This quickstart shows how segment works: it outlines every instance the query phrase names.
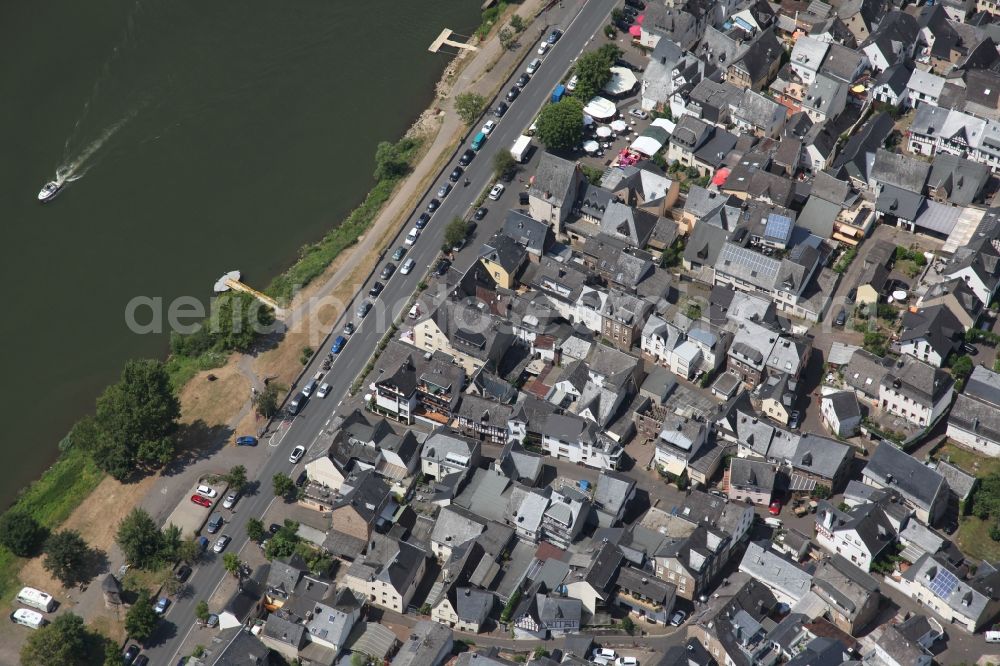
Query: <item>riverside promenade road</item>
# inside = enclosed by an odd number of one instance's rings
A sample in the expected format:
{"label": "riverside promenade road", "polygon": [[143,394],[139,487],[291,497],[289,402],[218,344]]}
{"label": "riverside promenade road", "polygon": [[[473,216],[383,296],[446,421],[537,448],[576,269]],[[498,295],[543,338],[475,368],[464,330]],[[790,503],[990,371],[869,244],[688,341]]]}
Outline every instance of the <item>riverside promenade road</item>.
{"label": "riverside promenade road", "polygon": [[[607,23],[614,0],[589,0],[557,26],[564,31],[564,35],[544,58],[544,64],[515,101],[465,173],[472,182],[467,188],[460,185],[447,197],[407,256],[416,260],[417,269],[405,276],[397,272],[388,280],[371,313],[359,322],[358,329],[336,359],[326,379],[332,387],[329,397],[311,402],[273,437],[262,441],[260,447],[268,457],[259,470],[260,492],[244,498],[222,531],[233,538],[227,552],[239,552],[248,546],[245,529],[248,518],[262,516],[274,500],[270,478],[279,471],[294,476],[302,466],[289,463],[288,456],[293,447],[300,444],[310,447],[369,360],[385,330],[398,317],[442,245],[446,223],[454,217],[465,215],[480,193],[492,180],[494,155],[509,148],[546,102],[568,68],[600,28]],[[197,567],[189,582],[190,592],[172,606],[149,641],[146,653],[154,664],[175,664],[182,655],[181,648],[196,622],[194,610],[198,600],[210,598],[226,575],[221,556],[209,557]],[[435,179],[403,227],[395,235],[393,246],[402,245],[403,238],[440,184]],[[350,307],[332,329],[338,333],[347,321],[355,319],[355,307]],[[308,377],[320,370],[323,352],[317,354],[304,376]],[[453,158],[444,169],[445,177],[457,162]],[[513,82],[509,81],[499,89],[501,98]],[[502,218],[498,210],[490,213],[494,221]],[[360,286],[359,294],[367,294],[369,284]],[[463,253],[476,253],[476,247],[468,247]],[[321,349],[329,348],[329,339]],[[534,26],[525,34],[533,34]]]}

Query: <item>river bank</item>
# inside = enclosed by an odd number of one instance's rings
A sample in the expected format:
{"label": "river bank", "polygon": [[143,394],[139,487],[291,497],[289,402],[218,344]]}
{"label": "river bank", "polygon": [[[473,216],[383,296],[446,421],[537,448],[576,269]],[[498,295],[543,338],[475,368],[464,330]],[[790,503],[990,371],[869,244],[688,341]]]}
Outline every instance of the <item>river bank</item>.
{"label": "river bank", "polygon": [[[490,97],[512,67],[493,69],[506,52],[492,47],[495,39],[474,56],[468,54],[450,64],[443,74],[433,103],[406,134],[422,137],[419,159],[411,174],[391,188],[391,195],[383,191],[375,196],[384,197],[379,214],[373,216],[370,205],[357,221],[368,217],[369,225],[357,224],[357,238],[332,234],[323,239],[324,247],[310,251],[289,270],[316,274],[305,289],[294,295],[288,306],[295,322],[309,322],[286,332],[279,346],[254,356],[233,354],[211,372],[218,378],[213,382],[205,381],[206,369],[189,365],[175,372],[191,375],[179,390],[184,424],[220,425],[238,433],[256,428],[247,400],[250,386],[261,386],[263,377],[276,378],[279,383],[290,384],[301,366],[297,359],[314,326],[327,327],[340,315],[336,308],[309,309],[316,298],[348,304],[354,295],[354,287],[368,275],[399,223],[441,170],[466,129],[456,118],[448,99],[454,86],[464,90],[475,86]],[[173,481],[158,474],[126,486],[109,479],[80,474],[74,479],[71,466],[56,475],[62,459],[34,486],[62,489],[67,497],[90,495],[48,515],[45,524],[80,530],[92,546],[104,550],[114,562],[113,529],[121,516],[140,503],[157,502],[157,494],[168,495],[166,485]],[[25,582],[58,590],[35,558],[20,573]],[[0,589],[6,599],[12,593],[18,567],[23,561],[0,562]],[[190,441],[181,443],[186,450],[207,446],[207,442]],[[332,259],[324,269],[317,272],[317,255]],[[539,8],[542,3],[529,0],[518,9]],[[280,294],[284,288],[279,281],[274,293]],[[65,605],[74,609],[76,599]],[[160,485],[161,493],[153,492]]]}

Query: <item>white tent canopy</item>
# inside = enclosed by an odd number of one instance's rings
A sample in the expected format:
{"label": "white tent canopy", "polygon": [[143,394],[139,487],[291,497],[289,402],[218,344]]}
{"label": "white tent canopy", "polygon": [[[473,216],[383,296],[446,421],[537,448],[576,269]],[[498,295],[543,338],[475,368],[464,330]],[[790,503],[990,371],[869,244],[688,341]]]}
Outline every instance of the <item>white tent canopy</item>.
{"label": "white tent canopy", "polygon": [[594,96],[587,104],[584,108],[584,113],[597,120],[605,121],[613,118],[617,111],[617,109],[614,103],[600,96]]}
{"label": "white tent canopy", "polygon": [[628,68],[619,66],[615,66],[610,68],[612,76],[608,82],[603,86],[602,90],[612,96],[618,97],[626,94],[635,89],[638,84],[638,80],[634,73]]}

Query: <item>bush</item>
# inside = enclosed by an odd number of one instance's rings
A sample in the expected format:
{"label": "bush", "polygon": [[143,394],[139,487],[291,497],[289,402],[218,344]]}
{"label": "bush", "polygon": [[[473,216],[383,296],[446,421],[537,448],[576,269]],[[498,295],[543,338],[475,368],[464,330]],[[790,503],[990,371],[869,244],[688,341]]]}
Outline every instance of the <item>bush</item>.
{"label": "bush", "polygon": [[989,529],[989,534],[990,538],[994,541],[1000,542],[1000,525],[994,525]]}
{"label": "bush", "polygon": [[41,525],[31,516],[25,512],[11,509],[0,518],[0,543],[16,555],[20,557],[30,557],[38,553],[48,535],[47,529]]}

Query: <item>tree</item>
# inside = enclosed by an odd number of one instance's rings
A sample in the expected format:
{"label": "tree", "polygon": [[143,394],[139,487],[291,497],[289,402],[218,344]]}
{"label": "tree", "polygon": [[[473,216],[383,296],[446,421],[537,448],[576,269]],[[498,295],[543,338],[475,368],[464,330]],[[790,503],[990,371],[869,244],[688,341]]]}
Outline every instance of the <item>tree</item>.
{"label": "tree", "polygon": [[124,553],[128,562],[142,568],[155,564],[159,559],[162,549],[162,535],[154,522],[147,512],[140,508],[135,508],[120,522],[116,536],[116,542]]}
{"label": "tree", "polygon": [[[93,637],[88,631],[81,617],[73,613],[64,613],[54,618],[50,624],[30,633],[20,652],[20,663],[24,666],[83,666],[94,663],[93,654],[90,650],[95,642]],[[120,664],[120,655],[116,655]]]}
{"label": "tree", "polygon": [[586,53],[579,57],[574,72],[577,77],[577,84],[575,95],[581,99],[588,100],[599,92],[611,79],[611,68],[622,54],[622,50],[613,44],[607,44],[596,50]]}
{"label": "tree", "polygon": [[30,557],[36,554],[43,544],[48,534],[47,529],[41,525],[29,514],[21,510],[12,509],[6,512],[0,519],[0,543],[16,555],[20,557]]}
{"label": "tree", "polygon": [[50,536],[45,545],[43,566],[67,588],[86,580],[87,566],[90,550],[87,543],[76,530],[64,530]]}
{"label": "tree", "polygon": [[509,150],[501,150],[495,154],[493,162],[495,173],[495,177],[499,179],[508,179],[512,177],[519,167],[518,163]]}
{"label": "tree", "polygon": [[466,125],[470,126],[475,123],[485,110],[487,102],[485,97],[473,92],[465,92],[457,95],[454,102],[455,110]]}
{"label": "tree", "polygon": [[468,233],[468,224],[461,218],[456,216],[446,227],[444,238],[444,249],[449,250],[465,239]]}
{"label": "tree", "polygon": [[235,577],[239,577],[239,573],[242,565],[242,563],[237,554],[232,552],[228,552],[223,555],[223,565],[226,571]]}
{"label": "tree", "polygon": [[298,523],[294,521],[286,519],[283,525],[276,534],[271,537],[268,542],[265,554],[270,559],[290,556],[294,553],[299,543],[299,538],[297,534],[298,527]]}
{"label": "tree", "polygon": [[538,118],[536,134],[541,142],[548,148],[561,149],[570,149],[581,143],[583,131],[583,104],[575,97],[564,97],[561,101],[545,106]]}
{"label": "tree", "polygon": [[832,492],[830,487],[826,485],[820,484],[813,489],[812,496],[817,499],[827,499],[831,496]]}
{"label": "tree", "polygon": [[261,391],[257,391],[254,395],[252,401],[255,412],[260,416],[264,418],[269,419],[277,414],[279,406],[277,385],[270,383]]}
{"label": "tree", "polygon": [[376,168],[374,174],[375,180],[389,180],[399,178],[405,175],[409,169],[409,163],[405,158],[397,145],[389,142],[383,141],[377,145],[375,158],[376,164]]}
{"label": "tree", "polygon": [[82,419],[71,431],[70,440],[73,445],[79,445],[90,452],[97,466],[121,481],[133,475],[138,467],[156,468],[170,461],[174,454],[174,438],[180,414],[180,404],[172,390],[169,376],[161,362],[154,360],[131,360],[126,363],[119,381],[108,387],[98,399],[95,417]]}
{"label": "tree", "polygon": [[951,369],[952,375],[956,383],[960,385],[964,383],[964,381],[972,371],[974,365],[970,357],[966,355],[960,355],[951,363]]}
{"label": "tree", "polygon": [[154,610],[152,599],[147,591],[140,591],[136,600],[127,613],[125,620],[125,628],[129,636],[142,643],[150,637],[155,629],[159,617]]}
{"label": "tree", "polygon": [[351,657],[351,666],[366,666],[370,663],[370,658],[366,654],[359,652],[354,652]]}
{"label": "tree", "polygon": [[179,552],[184,542],[182,530],[177,526],[171,523],[163,528],[161,535],[161,539],[160,554],[162,559],[179,559]]}
{"label": "tree", "polygon": [[200,600],[197,604],[195,609],[196,619],[203,624],[207,623],[210,615],[208,604],[205,600]]}
{"label": "tree", "polygon": [[242,465],[233,466],[225,477],[225,479],[231,489],[238,493],[242,493],[246,486],[248,481],[246,472],[246,468]]}
{"label": "tree", "polygon": [[262,521],[255,518],[250,518],[247,523],[246,530],[248,538],[255,542],[260,543],[266,538],[266,533]]}
{"label": "tree", "polygon": [[236,351],[245,352],[250,351],[258,335],[271,327],[275,320],[274,311],[249,294],[242,292],[229,291],[222,294],[214,300],[209,321],[216,348],[222,351]]}
{"label": "tree", "polygon": [[192,539],[188,539],[181,542],[175,554],[176,559],[189,563],[189,564],[197,562],[200,557],[202,552],[200,547],[196,541]]}
{"label": "tree", "polygon": [[864,333],[863,343],[864,349],[877,356],[885,356],[888,350],[886,336],[878,331],[870,331]]}
{"label": "tree", "polygon": [[511,15],[510,23],[510,27],[517,33],[522,33],[526,29],[527,25],[524,19],[518,14]]}
{"label": "tree", "polygon": [[498,38],[503,49],[508,50],[512,50],[516,44],[516,37],[513,31],[505,27],[498,32]]}
{"label": "tree", "polygon": [[287,475],[279,472],[274,475],[272,479],[273,489],[275,496],[286,499],[292,499],[296,493],[296,487],[294,481]]}

